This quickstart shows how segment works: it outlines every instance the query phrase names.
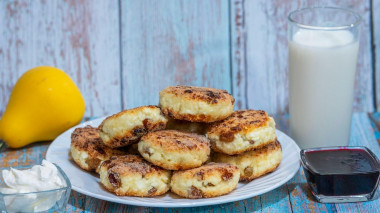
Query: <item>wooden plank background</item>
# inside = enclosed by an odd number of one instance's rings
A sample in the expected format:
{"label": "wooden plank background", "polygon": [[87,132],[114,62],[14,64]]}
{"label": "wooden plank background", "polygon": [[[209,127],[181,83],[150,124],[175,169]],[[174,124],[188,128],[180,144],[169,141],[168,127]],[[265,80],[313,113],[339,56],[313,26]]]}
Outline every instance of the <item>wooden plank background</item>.
{"label": "wooden plank background", "polygon": [[156,104],[158,100],[158,91],[169,85],[183,84],[221,88],[232,92],[236,99],[236,108],[250,108],[267,110],[271,114],[288,112],[287,43],[287,14],[294,9],[310,6],[331,6],[348,7],[361,14],[363,18],[358,69],[356,79],[354,109],[358,111],[371,112],[380,109],[380,0],[321,0],[317,1],[263,0],[209,0],[181,1],[159,0],[131,0],[127,1],[115,0],[64,0],[2,0],[0,4],[0,115],[4,110],[13,85],[26,70],[39,65],[51,65],[63,69],[70,75],[80,88],[86,101],[86,116],[100,116],[117,112],[123,109],[149,104]]}
{"label": "wooden plank background", "polygon": [[[372,21],[373,29],[372,33],[373,43],[372,42],[374,54],[374,65],[373,69],[374,71],[373,73],[375,81],[374,91],[375,91],[376,102],[377,110],[380,111],[380,11],[380,0],[373,0],[372,5]],[[373,12],[376,11],[378,12]]]}

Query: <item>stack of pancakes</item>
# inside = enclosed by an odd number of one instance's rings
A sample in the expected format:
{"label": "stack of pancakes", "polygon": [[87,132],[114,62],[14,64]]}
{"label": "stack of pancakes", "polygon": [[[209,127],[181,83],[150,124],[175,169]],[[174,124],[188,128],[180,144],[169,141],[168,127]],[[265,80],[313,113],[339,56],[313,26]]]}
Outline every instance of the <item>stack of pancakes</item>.
{"label": "stack of pancakes", "polygon": [[239,181],[249,181],[274,170],[280,164],[282,156],[281,146],[276,137],[274,120],[263,111],[249,110],[241,110],[233,112],[234,104],[234,99],[227,91],[209,88],[186,86],[175,86],[166,88],[160,92],[159,106],[145,106],[123,111],[106,118],[98,128],[90,127],[78,128],[72,133],[71,154],[75,162],[82,168],[88,171],[96,170],[99,174],[102,185],[108,190],[120,196],[138,196],[147,197],[161,195],[170,190],[180,196],[188,198],[203,198],[219,196],[234,191]]}

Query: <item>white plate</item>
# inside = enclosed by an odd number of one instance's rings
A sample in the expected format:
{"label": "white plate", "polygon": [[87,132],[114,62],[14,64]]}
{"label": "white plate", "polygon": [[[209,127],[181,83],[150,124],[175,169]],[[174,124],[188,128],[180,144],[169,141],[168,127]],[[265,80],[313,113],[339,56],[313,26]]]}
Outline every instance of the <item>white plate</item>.
{"label": "white plate", "polygon": [[115,195],[107,191],[100,185],[100,181],[98,177],[95,173],[88,173],[78,167],[72,160],[69,154],[71,134],[76,127],[83,127],[87,125],[98,126],[104,118],[101,118],[80,124],[68,130],[55,139],[50,146],[46,155],[46,159],[60,166],[67,175],[70,180],[72,185],[72,189],[80,193],[103,200],[119,203],[139,206],[154,207],[190,207],[212,205],[226,203],[245,199],[266,193],[282,185],[294,176],[299,169],[300,165],[299,153],[300,149],[292,139],[282,132],[278,130],[276,131],[278,139],[282,145],[283,157],[281,164],[275,171],[260,178],[254,180],[248,183],[240,183],[234,191],[226,195],[220,197],[200,199],[186,199],[178,197],[172,193],[168,193],[162,196],[151,198],[129,197],[125,196],[121,197]]}

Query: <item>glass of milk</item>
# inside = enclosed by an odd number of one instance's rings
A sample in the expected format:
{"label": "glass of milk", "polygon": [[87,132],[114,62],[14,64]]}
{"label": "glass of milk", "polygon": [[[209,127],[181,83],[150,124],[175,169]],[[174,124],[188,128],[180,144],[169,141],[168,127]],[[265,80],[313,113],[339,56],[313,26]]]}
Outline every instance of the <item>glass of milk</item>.
{"label": "glass of milk", "polygon": [[307,148],[331,146],[343,146],[348,145],[350,134],[355,76],[359,45],[359,25],[362,19],[359,15],[347,9],[324,7],[299,9],[288,15],[289,65],[289,107],[291,135],[301,148]]}

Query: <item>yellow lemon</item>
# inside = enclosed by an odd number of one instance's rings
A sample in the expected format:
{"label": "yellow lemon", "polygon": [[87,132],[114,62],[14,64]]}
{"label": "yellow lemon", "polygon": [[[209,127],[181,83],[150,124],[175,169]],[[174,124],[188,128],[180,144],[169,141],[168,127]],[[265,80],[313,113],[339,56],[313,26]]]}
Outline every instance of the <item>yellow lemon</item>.
{"label": "yellow lemon", "polygon": [[70,77],[64,72],[57,68],[46,66],[40,66],[32,69],[24,73],[19,79],[14,87],[5,111],[0,121],[0,138],[7,143],[10,147],[15,148],[21,147],[37,141],[43,141],[52,140],[64,131],[80,122],[83,117],[85,109],[85,103],[80,91]]}

